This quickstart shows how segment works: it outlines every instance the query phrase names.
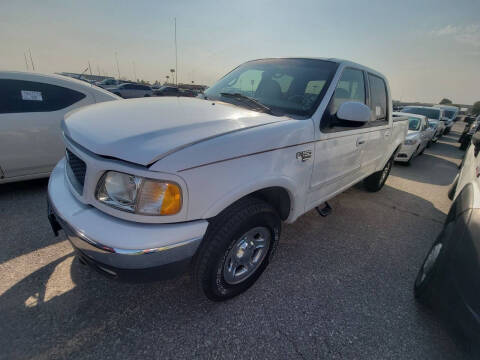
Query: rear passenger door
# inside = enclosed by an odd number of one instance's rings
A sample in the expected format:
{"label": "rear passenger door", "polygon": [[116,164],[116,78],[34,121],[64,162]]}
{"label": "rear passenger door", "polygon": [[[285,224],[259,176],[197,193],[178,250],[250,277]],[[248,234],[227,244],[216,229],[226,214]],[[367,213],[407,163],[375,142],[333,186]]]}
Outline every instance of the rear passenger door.
{"label": "rear passenger door", "polygon": [[60,125],[65,113],[76,107],[95,102],[91,94],[52,84],[41,82],[12,79],[0,79],[0,164],[7,178],[44,173],[48,173],[64,154],[64,146],[62,138]]}
{"label": "rear passenger door", "polygon": [[306,210],[311,209],[359,180],[360,175],[362,154],[367,143],[369,129],[362,124],[354,123],[345,123],[336,118],[337,111],[341,104],[348,101],[367,103],[367,91],[364,71],[356,68],[348,67],[343,70],[333,95],[323,115],[320,125],[321,134],[315,145],[314,167],[311,180],[310,191],[307,199]]}
{"label": "rear passenger door", "polygon": [[382,77],[367,72],[366,76],[368,80],[369,95],[369,105],[371,109],[371,119],[367,126],[369,131],[364,152],[361,161],[362,165],[361,176],[366,176],[376,171],[384,165],[382,163],[385,158],[385,153],[389,148],[388,144],[391,138],[391,131],[389,121],[388,93],[386,84]]}

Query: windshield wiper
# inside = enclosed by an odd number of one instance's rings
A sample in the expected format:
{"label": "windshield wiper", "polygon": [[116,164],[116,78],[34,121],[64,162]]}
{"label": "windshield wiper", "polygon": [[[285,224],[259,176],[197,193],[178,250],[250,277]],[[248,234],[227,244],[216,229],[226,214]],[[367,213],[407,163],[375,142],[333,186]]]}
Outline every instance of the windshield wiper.
{"label": "windshield wiper", "polygon": [[242,94],[240,93],[233,93],[223,92],[219,94],[224,97],[229,97],[239,101],[246,105],[248,105],[253,109],[259,110],[266,113],[273,115],[273,113],[272,109],[253,98]]}

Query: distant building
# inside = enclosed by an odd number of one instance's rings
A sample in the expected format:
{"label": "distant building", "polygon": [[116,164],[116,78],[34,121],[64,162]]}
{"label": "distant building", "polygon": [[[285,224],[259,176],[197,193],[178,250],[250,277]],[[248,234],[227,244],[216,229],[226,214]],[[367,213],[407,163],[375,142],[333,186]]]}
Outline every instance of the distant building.
{"label": "distant building", "polygon": [[64,72],[59,72],[61,73],[57,73],[57,74],[77,79],[93,81],[101,81],[105,79],[114,79],[113,77],[109,76],[93,75],[87,74],[83,74]]}

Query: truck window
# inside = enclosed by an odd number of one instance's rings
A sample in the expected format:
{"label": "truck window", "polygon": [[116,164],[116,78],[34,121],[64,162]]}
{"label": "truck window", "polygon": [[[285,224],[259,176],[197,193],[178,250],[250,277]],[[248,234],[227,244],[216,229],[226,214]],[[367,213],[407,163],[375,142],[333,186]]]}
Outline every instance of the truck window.
{"label": "truck window", "polygon": [[306,87],[305,92],[307,94],[317,95],[320,93],[324,86],[326,82],[327,81],[321,80],[322,81],[315,80],[313,81],[309,81]]}
{"label": "truck window", "polygon": [[307,117],[313,114],[325,93],[331,80],[335,74],[338,64],[326,60],[308,59],[265,59],[248,62],[240,66],[228,74],[203,93],[211,100],[217,100],[229,102],[239,106],[244,106],[244,103],[221,94],[240,94],[254,98],[258,102],[265,105],[271,109],[275,115],[279,116],[284,114],[295,115],[299,117]]}
{"label": "truck window", "polygon": [[371,93],[371,107],[373,115],[373,120],[388,121],[387,106],[387,92],[385,83],[383,79],[375,75],[369,73],[368,75]]}
{"label": "truck window", "polygon": [[86,97],[86,95],[80,92],[67,88],[55,85],[37,82],[9,79],[0,79],[0,114],[5,113],[47,112],[60,110],[72,105]]}
{"label": "truck window", "polygon": [[228,87],[226,90],[233,92],[238,92],[244,94],[248,96],[254,96],[254,95],[261,80],[263,71],[255,69],[251,69],[246,71],[237,78],[230,83],[228,83]]}
{"label": "truck window", "polygon": [[337,85],[334,93],[322,117],[321,126],[322,131],[333,132],[351,130],[358,127],[350,126],[353,124],[344,125],[341,120],[337,119],[336,116],[337,111],[340,105],[348,101],[359,102],[366,104],[365,78],[362,70],[350,68],[346,68],[343,72],[341,77]]}
{"label": "truck window", "polygon": [[333,113],[337,112],[339,106],[343,103],[349,101],[356,101],[365,104],[365,85],[363,71],[350,68],[345,69],[339,82],[337,85],[335,92],[332,99],[333,101]]}

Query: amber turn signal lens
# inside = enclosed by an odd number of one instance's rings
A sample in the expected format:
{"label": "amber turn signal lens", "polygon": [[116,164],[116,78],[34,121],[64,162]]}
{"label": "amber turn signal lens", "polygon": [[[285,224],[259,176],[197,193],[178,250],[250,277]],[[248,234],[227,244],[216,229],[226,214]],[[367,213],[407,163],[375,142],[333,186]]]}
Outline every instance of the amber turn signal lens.
{"label": "amber turn signal lens", "polygon": [[177,213],[180,211],[182,202],[180,189],[176,184],[166,183],[166,187],[160,213],[162,215],[172,215]]}

